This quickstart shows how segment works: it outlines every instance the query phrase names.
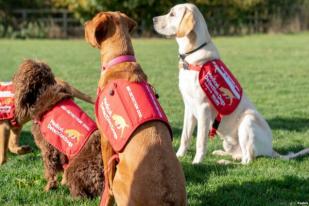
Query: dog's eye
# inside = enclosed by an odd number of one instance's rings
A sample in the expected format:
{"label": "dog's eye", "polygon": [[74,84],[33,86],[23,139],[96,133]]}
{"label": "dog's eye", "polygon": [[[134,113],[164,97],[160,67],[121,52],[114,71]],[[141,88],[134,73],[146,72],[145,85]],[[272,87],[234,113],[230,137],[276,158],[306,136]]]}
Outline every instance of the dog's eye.
{"label": "dog's eye", "polygon": [[176,16],[175,15],[174,12],[171,12],[170,15],[172,17]]}

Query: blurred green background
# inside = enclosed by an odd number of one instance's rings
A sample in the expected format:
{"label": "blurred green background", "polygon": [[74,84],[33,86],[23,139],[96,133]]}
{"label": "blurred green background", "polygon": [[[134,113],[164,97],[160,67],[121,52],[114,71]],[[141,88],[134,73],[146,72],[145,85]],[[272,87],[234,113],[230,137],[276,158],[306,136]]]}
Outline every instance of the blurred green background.
{"label": "blurred green background", "polygon": [[171,7],[178,3],[190,2],[197,5],[205,17],[212,35],[238,35],[258,33],[293,33],[309,29],[309,0],[192,0],[188,1],[174,0],[30,0],[0,0],[0,37],[15,38],[78,38],[83,36],[83,23],[88,20],[100,11],[122,11],[137,21],[138,26],[135,32],[134,36],[139,37],[148,37],[156,35],[152,28],[152,17],[168,12]]}

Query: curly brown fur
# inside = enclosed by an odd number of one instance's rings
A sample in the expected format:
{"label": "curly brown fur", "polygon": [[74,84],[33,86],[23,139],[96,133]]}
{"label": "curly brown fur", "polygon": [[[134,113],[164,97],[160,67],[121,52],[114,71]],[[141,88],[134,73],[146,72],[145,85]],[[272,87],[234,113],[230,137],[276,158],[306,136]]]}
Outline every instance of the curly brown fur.
{"label": "curly brown fur", "polygon": [[41,151],[43,161],[44,165],[44,171],[45,177],[47,181],[47,184],[44,191],[48,191],[57,187],[57,172],[63,171],[63,167],[62,166],[68,162],[66,156],[57,150],[50,144],[46,141],[41,133],[40,129],[40,125],[36,123],[33,123],[31,131],[33,136],[36,144]]}
{"label": "curly brown fur", "polygon": [[[15,103],[15,108],[17,108],[15,111],[15,120],[21,127],[15,127],[7,120],[0,121],[0,165],[4,164],[7,160],[7,152],[9,149],[12,153],[19,154],[23,154],[27,153],[31,151],[31,149],[28,145],[24,145],[20,146],[19,143],[20,134],[22,129],[22,125],[30,120],[26,114],[28,106],[25,101],[29,103],[33,102],[33,98],[32,100],[30,95],[28,100],[22,99],[24,92],[30,92],[25,90],[25,88],[31,88],[29,84],[34,81],[27,81],[29,76],[33,78],[41,78],[44,74],[37,76],[36,73],[37,69],[31,67],[33,66],[33,62],[29,60],[24,62],[22,66],[23,68],[22,75],[15,76],[13,80],[15,88],[20,87],[15,96],[17,100]],[[21,110],[21,107],[16,107],[16,105],[25,105]],[[44,66],[40,64],[42,63],[38,63],[37,66]]]}
{"label": "curly brown fur", "polygon": [[[44,114],[60,101],[68,98],[72,98],[72,94],[63,85],[57,84],[50,68],[44,63],[28,60],[21,65],[21,66],[14,78],[14,82],[16,86],[16,110],[17,108],[19,118],[29,118],[37,120],[41,118]],[[97,132],[94,132],[79,154],[70,162],[65,172],[64,180],[66,180],[71,193],[74,197],[79,196],[87,196],[92,197],[100,194],[103,186],[103,171],[102,160],[99,159],[101,151],[100,146],[100,137]],[[35,142],[41,151],[44,165],[45,177],[47,180],[46,191],[57,187],[57,174],[59,171],[63,171],[63,165],[68,163],[68,160],[66,156],[57,150],[45,140],[41,133],[40,126],[35,120],[31,129]]]}
{"label": "curly brown fur", "polygon": [[[73,96],[82,100],[89,103],[94,104],[95,99],[85,94],[59,78],[54,78],[49,67],[42,62],[36,62],[32,60],[27,60],[19,67],[24,69],[18,71],[14,78],[13,82],[15,83],[14,87],[20,88],[17,92],[16,96],[17,98],[15,104],[19,105],[25,102],[25,101],[30,104],[33,100],[31,96],[36,91],[28,91],[29,88],[33,89],[30,84],[37,81],[34,80],[37,79],[42,78],[46,80],[45,84],[54,84],[55,82],[65,88],[65,90]],[[17,127],[13,126],[10,121],[6,120],[0,121],[0,165],[4,164],[7,159],[7,152],[9,149],[12,153],[21,155],[26,153],[31,152],[31,147],[27,145],[19,145],[20,134],[22,129],[23,124],[31,120],[28,113],[29,105],[25,104],[27,105],[17,107],[17,109],[15,112],[15,121],[21,126]],[[40,72],[40,67],[45,67],[45,72]],[[25,92],[29,94],[26,98]],[[33,79],[29,82],[28,79]]]}
{"label": "curly brown fur", "polygon": [[41,119],[44,114],[48,111],[52,109],[56,104],[62,100],[70,98],[72,98],[71,94],[69,94],[66,90],[66,89],[59,85],[55,84],[54,84],[45,89],[42,94],[38,96],[36,101],[34,105],[33,106],[29,108],[29,113],[32,119],[38,120]]}
{"label": "curly brown fur", "polygon": [[58,85],[62,86],[63,91],[65,91],[70,95],[76,97],[89,103],[94,103],[93,98],[81,92],[66,82],[54,76],[51,69],[48,65],[43,62],[31,60],[30,59],[24,61],[20,66],[18,70],[15,74],[13,78],[13,82],[15,89],[15,114],[16,118],[21,125],[30,120],[29,114],[29,110],[31,106],[35,103],[37,97],[48,87],[57,83]]}
{"label": "curly brown fur", "polygon": [[[27,145],[19,146],[19,139],[23,124],[30,120],[29,115],[27,115],[27,111],[29,107],[29,103],[33,103],[34,99],[29,95],[26,100],[24,93],[28,93],[31,92],[26,89],[35,89],[30,84],[36,79],[42,78],[44,76],[51,77],[53,78],[44,78],[45,80],[54,81],[53,75],[47,74],[49,68],[47,68],[46,73],[40,73],[40,75],[37,75],[37,71],[40,71],[39,67],[48,66],[43,64],[39,62],[35,65],[33,64],[34,62],[30,60],[24,62],[21,66],[23,69],[18,71],[13,80],[14,87],[21,88],[15,92],[15,97],[18,101],[15,101],[15,120],[21,127],[15,127],[11,125],[10,121],[5,120],[0,122],[0,165],[4,164],[7,159],[7,152],[9,149],[12,153],[19,154],[24,154],[30,152],[31,148]],[[17,105],[23,105],[22,107],[18,107]],[[32,81],[28,81],[29,78]],[[45,83],[48,84],[48,81]]]}
{"label": "curly brown fur", "polygon": [[42,62],[31,60],[25,60],[20,66],[18,70],[15,74],[13,78],[13,82],[15,89],[15,108],[16,118],[22,123],[26,121],[30,120],[29,111],[30,107],[34,105],[38,96],[48,87],[52,85],[56,84],[55,78],[51,70],[48,65]]}
{"label": "curly brown fur", "polygon": [[93,197],[101,194],[104,187],[103,186],[104,177],[102,168],[103,164],[101,154],[100,138],[100,134],[97,129],[92,135],[83,149],[78,156],[73,159],[70,163],[68,168],[65,171],[64,175],[66,180],[65,184],[69,186],[72,197],[83,196],[88,196]]}

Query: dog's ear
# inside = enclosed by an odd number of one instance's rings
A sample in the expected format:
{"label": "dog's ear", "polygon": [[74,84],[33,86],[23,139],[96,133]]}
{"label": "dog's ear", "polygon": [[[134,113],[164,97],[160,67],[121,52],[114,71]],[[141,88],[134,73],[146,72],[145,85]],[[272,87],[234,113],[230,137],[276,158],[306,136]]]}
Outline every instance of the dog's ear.
{"label": "dog's ear", "polygon": [[88,43],[92,46],[98,48],[100,48],[100,44],[106,35],[110,19],[111,18],[109,14],[101,12],[102,13],[97,14],[91,21],[87,21],[85,24],[85,38]]}
{"label": "dog's ear", "polygon": [[31,60],[25,60],[20,66],[20,67],[13,77],[13,83],[15,91],[14,90],[15,96],[15,114],[19,121],[23,121],[25,119],[29,119],[30,112],[31,108],[36,102],[38,97],[41,93],[43,91],[48,87],[56,83],[52,72],[48,65],[42,62]]}
{"label": "dog's ear", "polygon": [[186,9],[184,13],[183,17],[178,28],[178,32],[177,30],[176,35],[178,37],[184,37],[188,35],[194,28],[196,23],[193,12],[187,9]]}
{"label": "dog's ear", "polygon": [[125,14],[120,12],[120,14],[125,20],[128,26],[128,27],[129,32],[133,32],[132,31],[137,25],[136,21],[132,19]]}

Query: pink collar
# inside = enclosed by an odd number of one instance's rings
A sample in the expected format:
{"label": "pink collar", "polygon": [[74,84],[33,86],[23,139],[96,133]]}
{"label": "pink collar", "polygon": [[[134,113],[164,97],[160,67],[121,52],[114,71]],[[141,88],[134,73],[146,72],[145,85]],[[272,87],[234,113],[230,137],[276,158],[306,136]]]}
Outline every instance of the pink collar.
{"label": "pink collar", "polygon": [[113,66],[120,63],[129,62],[136,62],[135,56],[131,55],[121,55],[123,56],[119,56],[113,59],[106,64],[105,63],[102,67],[102,70],[108,69]]}

